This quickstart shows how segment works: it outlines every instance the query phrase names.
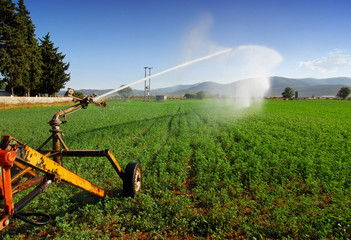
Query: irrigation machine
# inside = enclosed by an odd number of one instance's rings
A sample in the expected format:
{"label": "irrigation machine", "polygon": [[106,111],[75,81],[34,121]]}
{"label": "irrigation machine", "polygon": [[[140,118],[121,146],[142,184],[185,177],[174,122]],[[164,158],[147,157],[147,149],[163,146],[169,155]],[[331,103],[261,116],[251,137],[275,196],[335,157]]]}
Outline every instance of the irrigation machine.
{"label": "irrigation machine", "polygon": [[[4,203],[3,209],[0,209],[0,230],[8,226],[11,218],[17,218],[34,225],[43,225],[50,222],[50,216],[43,213],[27,213],[20,211],[40,194],[45,191],[52,182],[59,183],[63,181],[96,195],[102,197],[111,195],[111,193],[95,185],[62,166],[62,159],[65,157],[106,157],[109,161],[123,182],[123,192],[126,197],[134,197],[140,190],[141,186],[142,174],[141,167],[139,162],[129,162],[124,172],[110,150],[70,150],[64,142],[62,131],[60,128],[61,124],[66,123],[66,116],[81,109],[86,109],[90,103],[102,107],[106,106],[105,102],[98,103],[94,101],[95,94],[82,98],[73,97],[71,92],[68,93],[76,104],[66,109],[58,111],[49,122],[51,135],[36,150],[10,136],[2,136],[0,143],[0,165],[1,169],[0,188],[0,198]],[[13,196],[18,193],[33,186],[37,186],[33,190],[14,205]],[[50,142],[52,142],[52,150],[42,150]]]}

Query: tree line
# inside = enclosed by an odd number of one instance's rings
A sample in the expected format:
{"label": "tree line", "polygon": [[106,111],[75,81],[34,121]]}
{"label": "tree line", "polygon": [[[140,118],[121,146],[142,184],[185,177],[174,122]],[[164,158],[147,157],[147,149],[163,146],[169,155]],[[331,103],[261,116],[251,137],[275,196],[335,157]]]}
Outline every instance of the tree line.
{"label": "tree line", "polygon": [[23,0],[19,0],[16,4],[9,0],[0,0],[0,88],[5,88],[11,92],[12,96],[17,95],[35,96],[42,94],[55,95],[70,79],[70,74],[66,73],[70,64],[64,62],[65,55],[57,51],[59,50],[50,39],[49,32],[41,39],[37,39],[35,33],[35,26],[32,22],[30,16],[30,12],[27,10]]}
{"label": "tree line", "polygon": [[[292,99],[294,96],[294,94],[296,99],[297,99],[299,95],[298,96],[298,91],[296,91],[294,92],[292,88],[288,87],[286,87],[282,93],[282,97],[285,99]],[[351,89],[348,87],[341,87],[339,91],[337,92],[336,97],[340,98],[341,99],[345,100],[351,92]]]}
{"label": "tree line", "polygon": [[196,93],[186,93],[184,94],[184,98],[189,99],[204,99],[205,97],[206,96],[204,91],[200,91]]}

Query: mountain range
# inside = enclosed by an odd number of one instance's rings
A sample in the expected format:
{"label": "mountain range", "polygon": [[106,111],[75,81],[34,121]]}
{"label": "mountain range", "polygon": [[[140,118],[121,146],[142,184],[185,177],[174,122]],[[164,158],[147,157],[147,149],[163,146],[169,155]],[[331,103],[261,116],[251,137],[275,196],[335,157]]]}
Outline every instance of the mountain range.
{"label": "mountain range", "polygon": [[[296,79],[274,76],[270,78],[270,89],[266,92],[265,96],[270,97],[277,96],[279,98],[286,87],[291,87],[294,91],[298,91],[300,97],[335,96],[341,87],[346,86],[351,88],[351,78],[345,77],[327,78],[323,79],[307,78]],[[252,79],[245,79],[226,84],[222,84],[214,82],[205,82],[189,85],[177,85],[172,87],[153,89],[151,91],[151,95],[183,96],[186,93],[196,93],[200,91],[204,91],[207,94],[233,97],[233,93],[243,84],[249,83]],[[94,93],[101,95],[113,89],[98,90],[96,89],[79,89],[79,91],[86,95]],[[145,91],[133,89],[132,95],[137,96],[143,96]],[[58,94],[64,94],[64,90]],[[118,95],[118,93],[114,93],[112,95]]]}

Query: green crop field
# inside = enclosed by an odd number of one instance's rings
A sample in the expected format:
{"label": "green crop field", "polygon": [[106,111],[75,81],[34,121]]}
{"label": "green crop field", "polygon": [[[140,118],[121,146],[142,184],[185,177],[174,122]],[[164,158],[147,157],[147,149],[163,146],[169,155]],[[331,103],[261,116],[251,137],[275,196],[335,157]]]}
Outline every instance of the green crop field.
{"label": "green crop field", "polygon": [[[345,239],[351,236],[351,101],[264,101],[261,109],[257,106],[239,111],[222,101],[209,100],[199,101],[174,100],[163,102],[133,102],[110,101],[105,109],[92,106],[68,116],[68,123],[62,126],[69,149],[110,149],[124,170],[129,161],[141,161],[143,173],[143,184],[141,193],[135,199],[122,197],[122,182],[106,158],[88,158],[66,159],[63,165],[103,188],[114,190],[114,196],[102,199],[65,183],[53,184],[29,205],[23,211],[46,212],[54,218],[51,223],[42,227],[35,227],[16,219],[11,220],[10,226],[1,232],[3,239],[35,239],[39,238],[58,239],[185,239],[254,239]],[[0,134],[12,136],[34,148],[38,147],[50,135],[48,122],[60,107],[0,111]],[[15,196],[16,203],[25,192]]]}

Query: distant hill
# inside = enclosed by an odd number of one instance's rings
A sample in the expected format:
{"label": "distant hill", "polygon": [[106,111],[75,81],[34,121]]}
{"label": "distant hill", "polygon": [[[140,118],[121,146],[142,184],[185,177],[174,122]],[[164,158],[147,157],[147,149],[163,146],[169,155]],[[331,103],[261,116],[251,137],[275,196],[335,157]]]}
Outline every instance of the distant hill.
{"label": "distant hill", "polygon": [[[297,79],[287,78],[274,76],[270,78],[271,87],[265,95],[268,96],[280,96],[286,87],[291,87],[294,91],[298,91],[300,97],[323,96],[335,96],[339,89],[344,86],[348,86],[351,87],[351,78],[342,77],[338,78],[318,79],[311,78]],[[244,83],[252,79],[246,79],[227,84],[221,84],[213,82],[206,82],[190,85],[185,85],[168,88],[157,89],[152,92],[153,96],[157,91],[157,94],[163,94],[171,96],[182,96],[186,93],[195,93],[203,90],[206,94],[210,94],[224,96],[233,96],[239,86]]]}
{"label": "distant hill", "polygon": [[[90,95],[96,93],[98,96],[108,92],[109,91],[114,90],[112,89],[105,89],[101,90],[97,89],[74,89],[77,91],[81,92],[85,95]],[[63,90],[59,91],[58,95],[62,95],[61,96],[65,94],[66,92],[66,90]]]}
{"label": "distant hill", "polygon": [[[291,78],[287,78],[276,76],[270,77],[271,86],[270,90],[266,94],[266,96],[280,96],[286,87],[291,87],[294,91],[298,91],[300,97],[323,96],[335,96],[339,89],[344,86],[351,87],[351,78],[344,77],[320,79],[310,78],[295,79]],[[233,95],[241,84],[245,83],[252,79],[247,79],[238,81],[227,84],[222,84],[214,82],[206,82],[189,85],[179,85],[166,88],[162,88],[151,90],[151,95],[183,96],[186,93],[196,93],[203,90],[207,94],[223,96],[233,96]],[[86,95],[94,93],[101,95],[113,89],[98,90],[92,89],[80,89],[79,91]],[[144,96],[144,91],[133,89],[133,96]],[[58,94],[63,95],[66,91],[62,91]],[[119,95],[116,93],[112,95]]]}
{"label": "distant hill", "polygon": [[303,97],[320,96],[335,96],[338,91],[341,87],[346,86],[351,87],[351,78],[344,77],[332,78],[320,79],[310,78],[296,79],[280,77],[275,76],[270,78],[271,80],[271,87],[267,94],[265,95],[270,96],[281,96],[282,91],[287,87],[291,87],[295,91],[299,91],[299,96]]}

